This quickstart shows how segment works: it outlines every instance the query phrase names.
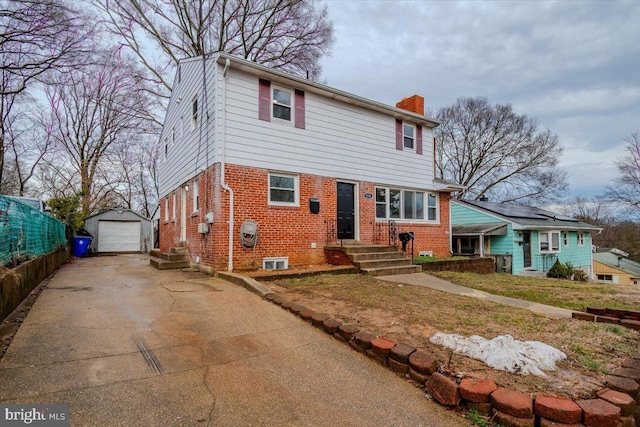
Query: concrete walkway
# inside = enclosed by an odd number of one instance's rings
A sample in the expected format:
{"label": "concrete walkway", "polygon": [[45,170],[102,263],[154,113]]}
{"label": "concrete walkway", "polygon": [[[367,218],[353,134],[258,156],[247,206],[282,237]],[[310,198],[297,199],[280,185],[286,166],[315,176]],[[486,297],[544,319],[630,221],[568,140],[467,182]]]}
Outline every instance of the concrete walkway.
{"label": "concrete walkway", "polygon": [[378,279],[396,283],[428,287],[437,290],[450,293],[479,299],[515,307],[526,309],[538,314],[554,318],[571,318],[573,311],[566,309],[522,300],[514,298],[501,296],[470,288],[453,284],[449,282],[433,276],[423,273],[416,274],[408,274],[389,276],[379,276]]}
{"label": "concrete walkway", "polygon": [[4,404],[65,403],[70,405],[72,426],[442,426],[469,426],[469,421],[425,398],[423,391],[281,308],[238,286],[196,273],[156,270],[149,266],[148,257],[141,255],[78,259],[63,266],[49,282],[16,335],[0,365],[0,402]]}

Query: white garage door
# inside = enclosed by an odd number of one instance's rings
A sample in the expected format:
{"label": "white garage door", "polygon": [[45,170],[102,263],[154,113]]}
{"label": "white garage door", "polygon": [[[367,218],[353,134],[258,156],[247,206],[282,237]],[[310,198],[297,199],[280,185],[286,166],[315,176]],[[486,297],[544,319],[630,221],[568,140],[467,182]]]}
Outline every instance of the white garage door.
{"label": "white garage door", "polygon": [[98,226],[98,252],[139,252],[141,249],[141,225],[140,221],[99,221]]}

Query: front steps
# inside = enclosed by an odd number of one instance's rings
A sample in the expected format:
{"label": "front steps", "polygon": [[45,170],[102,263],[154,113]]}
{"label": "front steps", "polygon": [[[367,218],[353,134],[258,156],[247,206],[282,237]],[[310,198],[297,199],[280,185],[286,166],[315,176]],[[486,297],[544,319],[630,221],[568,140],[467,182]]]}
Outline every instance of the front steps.
{"label": "front steps", "polygon": [[394,246],[376,245],[347,244],[341,247],[343,251],[356,267],[363,273],[372,276],[376,276],[417,273],[422,271],[421,266],[412,264],[412,260],[408,258]]}
{"label": "front steps", "polygon": [[160,270],[186,268],[190,267],[190,263],[186,249],[183,247],[172,247],[168,253],[161,253],[155,250],[151,252],[150,265]]}

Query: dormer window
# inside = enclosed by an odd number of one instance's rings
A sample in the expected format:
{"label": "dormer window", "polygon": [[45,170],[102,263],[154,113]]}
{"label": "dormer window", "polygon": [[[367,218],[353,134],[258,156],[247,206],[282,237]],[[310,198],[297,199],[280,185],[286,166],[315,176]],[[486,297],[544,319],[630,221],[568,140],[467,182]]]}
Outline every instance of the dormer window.
{"label": "dormer window", "polygon": [[284,89],[274,87],[272,100],[273,104],[272,109],[272,113],[274,118],[291,121],[292,102],[293,96],[292,92]]}
{"label": "dormer window", "polygon": [[415,128],[412,124],[403,123],[403,147],[409,149],[414,149],[415,145]]}

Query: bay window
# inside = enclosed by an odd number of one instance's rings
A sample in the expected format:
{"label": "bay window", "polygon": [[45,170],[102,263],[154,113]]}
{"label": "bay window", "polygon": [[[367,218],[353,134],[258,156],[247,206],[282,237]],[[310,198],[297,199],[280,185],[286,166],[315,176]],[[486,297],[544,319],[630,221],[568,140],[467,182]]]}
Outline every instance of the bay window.
{"label": "bay window", "polygon": [[383,187],[376,187],[376,219],[395,219],[406,220],[429,221],[434,222],[438,220],[437,209],[437,198],[435,194],[417,191]]}

